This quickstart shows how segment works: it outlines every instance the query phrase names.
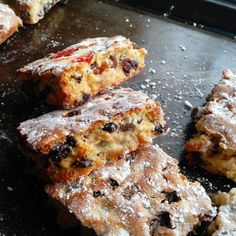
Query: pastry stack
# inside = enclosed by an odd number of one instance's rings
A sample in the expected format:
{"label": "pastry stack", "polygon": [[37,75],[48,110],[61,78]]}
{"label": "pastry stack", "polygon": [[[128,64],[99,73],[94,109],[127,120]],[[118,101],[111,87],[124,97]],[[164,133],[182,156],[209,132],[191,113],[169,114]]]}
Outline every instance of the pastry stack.
{"label": "pastry stack", "polygon": [[44,58],[29,64],[19,70],[24,83],[32,83],[38,97],[61,109],[21,123],[18,129],[21,141],[21,149],[30,163],[32,171],[48,182],[45,189],[49,196],[64,205],[83,225],[94,229],[97,235],[127,236],[170,235],[187,235],[195,230],[203,222],[210,221],[214,218],[216,211],[202,186],[197,182],[189,182],[184,175],[179,173],[178,162],[156,146],[151,145],[154,138],[168,133],[168,127],[160,104],[141,92],[119,87],[123,82],[137,75],[144,68],[147,51],[123,36],[86,39],[59,52],[51,54]]}

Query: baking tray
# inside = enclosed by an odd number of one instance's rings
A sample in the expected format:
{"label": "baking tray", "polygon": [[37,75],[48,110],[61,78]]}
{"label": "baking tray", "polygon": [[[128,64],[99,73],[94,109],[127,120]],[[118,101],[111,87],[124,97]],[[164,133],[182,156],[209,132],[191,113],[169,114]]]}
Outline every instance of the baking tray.
{"label": "baking tray", "polygon": [[195,25],[198,27],[206,29],[215,32],[226,35],[230,37],[234,38],[236,34],[236,27],[234,23],[236,20],[236,0],[172,0],[134,0],[120,0],[120,1],[142,9],[145,8],[151,11],[156,13],[161,14],[170,18],[190,24]]}
{"label": "baking tray", "polygon": [[34,236],[41,235],[93,235],[92,231],[83,230],[79,227],[72,231],[62,231],[56,225],[56,216],[49,206],[47,197],[43,190],[43,184],[33,177],[25,172],[25,165],[22,157],[16,149],[16,128],[19,122],[46,112],[49,108],[35,103],[33,99],[26,98],[21,91],[16,70],[27,63],[40,58],[51,52],[55,52],[84,38],[102,36],[110,36],[120,34],[130,38],[134,41],[143,46],[149,51],[144,71],[124,85],[139,90],[143,90],[151,96],[161,102],[171,130],[167,136],[155,141],[168,153],[174,157],[181,160],[181,170],[191,179],[200,181],[206,188],[209,194],[215,193],[219,190],[226,190],[236,185],[223,178],[205,173],[198,168],[191,168],[182,161],[184,158],[183,149],[185,141],[191,133],[191,124],[190,111],[185,105],[186,101],[197,107],[204,103],[205,98],[215,83],[219,80],[223,68],[235,69],[236,63],[236,46],[235,41],[225,37],[179,23],[154,14],[114,2],[108,1],[104,2],[91,0],[70,0],[66,6],[55,6],[39,24],[32,26],[28,26],[22,29],[4,44],[0,46],[0,196],[0,236],[25,235]]}

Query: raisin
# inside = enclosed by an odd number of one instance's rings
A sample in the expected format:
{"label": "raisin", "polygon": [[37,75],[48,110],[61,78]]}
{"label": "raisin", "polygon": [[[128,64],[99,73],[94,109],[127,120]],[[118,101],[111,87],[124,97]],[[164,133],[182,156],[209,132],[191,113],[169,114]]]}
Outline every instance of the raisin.
{"label": "raisin", "polygon": [[93,70],[97,67],[97,63],[95,62],[90,65],[91,70]]}
{"label": "raisin", "polygon": [[75,82],[81,83],[82,79],[82,75],[78,74],[77,75],[75,74],[70,77],[75,80],[77,81]]}
{"label": "raisin", "polygon": [[118,127],[115,123],[111,122],[109,123],[108,123],[105,125],[104,126],[102,129],[102,130],[107,132],[112,133],[116,131]]}
{"label": "raisin", "polygon": [[182,199],[178,196],[176,191],[171,191],[173,192],[161,192],[165,194],[166,199],[161,202],[168,201],[169,204],[175,202],[177,202],[181,200]]}
{"label": "raisin", "polygon": [[165,133],[168,129],[168,127],[166,123],[164,126],[162,124],[158,124],[157,126],[156,124],[155,131],[155,132],[161,134]]}
{"label": "raisin", "polygon": [[139,125],[143,120],[143,118],[142,118],[136,122],[138,123]]}
{"label": "raisin", "polygon": [[62,144],[57,144],[50,152],[49,154],[51,161],[56,162],[58,162],[65,158],[66,158],[66,157],[69,153],[70,152],[70,148],[69,148],[68,144],[64,144],[60,143]]}
{"label": "raisin", "polygon": [[120,126],[120,130],[123,132],[130,131],[130,130],[134,130],[135,126],[131,123],[125,123],[127,124],[123,124]]}
{"label": "raisin", "polygon": [[75,140],[72,136],[68,135],[66,138],[66,144],[70,147],[75,147],[76,145],[76,141]]}
{"label": "raisin", "polygon": [[102,194],[102,192],[98,190],[99,191],[93,191],[93,197],[95,198],[105,196],[103,192]]}
{"label": "raisin", "polygon": [[74,110],[72,111],[67,113],[64,117],[71,117],[76,116],[81,114],[81,110]]}
{"label": "raisin", "polygon": [[85,168],[91,166],[93,161],[92,160],[85,157],[83,157],[80,161],[76,161],[73,165],[80,168]]}
{"label": "raisin", "polygon": [[118,187],[119,187],[119,183],[115,180],[111,178],[110,177],[108,181],[109,183],[112,187],[113,191],[114,190]]}
{"label": "raisin", "polygon": [[163,211],[164,212],[160,212],[162,213],[158,215],[155,219],[151,220],[150,224],[152,228],[157,228],[155,227],[161,226],[166,227],[170,229],[174,229],[173,228],[171,224],[171,221],[169,212]]}
{"label": "raisin", "polygon": [[116,67],[117,69],[117,61],[116,57],[115,57],[111,55],[109,58],[110,62],[110,67],[115,69]]}
{"label": "raisin", "polygon": [[90,96],[90,94],[86,93],[84,93],[82,97],[83,98],[83,102],[87,102],[89,100]]}
{"label": "raisin", "polygon": [[137,69],[138,63],[134,60],[128,59],[124,59],[122,62],[122,68],[125,75],[128,76],[130,72],[132,69],[135,70]]}

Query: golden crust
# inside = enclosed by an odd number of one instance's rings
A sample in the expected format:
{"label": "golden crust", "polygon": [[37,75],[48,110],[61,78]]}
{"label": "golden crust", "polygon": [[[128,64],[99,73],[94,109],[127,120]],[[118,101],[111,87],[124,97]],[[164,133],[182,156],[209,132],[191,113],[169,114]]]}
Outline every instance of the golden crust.
{"label": "golden crust", "polygon": [[201,158],[204,162],[204,167],[211,172],[222,174],[236,182],[236,129],[235,125],[236,119],[236,75],[228,70],[224,70],[222,79],[214,88],[208,97],[208,101],[202,110],[200,117],[197,122],[196,126],[198,133],[194,138],[187,142],[185,149],[189,152],[196,152],[200,153]]}
{"label": "golden crust", "polygon": [[211,202],[204,189],[198,182],[190,183],[184,176],[179,173],[178,162],[169,156],[160,149],[153,146],[147,146],[139,149],[135,152],[125,155],[115,164],[111,163],[100,169],[92,172],[89,176],[85,176],[74,182],[69,184],[59,184],[48,186],[46,190],[50,196],[63,204],[72,213],[80,220],[83,225],[94,229],[98,235],[128,235],[141,236],[160,235],[185,236],[203,221],[210,221],[216,214],[215,209],[212,207]]}
{"label": "golden crust", "polygon": [[89,99],[111,87],[116,87],[126,80],[138,74],[144,68],[144,59],[147,52],[145,49],[139,47],[128,39],[122,36],[115,36],[110,38],[96,38],[84,40],[77,44],[71,46],[55,54],[52,54],[42,59],[29,64],[19,70],[21,73],[21,78],[31,80],[35,83],[37,93],[43,93],[47,91],[46,99],[48,103],[68,109],[81,105]]}
{"label": "golden crust", "polygon": [[124,88],[111,90],[101,95],[97,96],[91,101],[78,108],[68,111],[55,111],[34,119],[23,122],[18,129],[21,137],[26,143],[28,155],[35,161],[39,159],[48,160],[48,165],[47,169],[43,171],[54,182],[66,182],[74,180],[80,176],[90,173],[93,170],[105,165],[109,161],[117,161],[121,154],[135,150],[141,145],[151,143],[153,138],[162,134],[166,134],[168,130],[160,104],[151,100],[151,99],[143,93]]}

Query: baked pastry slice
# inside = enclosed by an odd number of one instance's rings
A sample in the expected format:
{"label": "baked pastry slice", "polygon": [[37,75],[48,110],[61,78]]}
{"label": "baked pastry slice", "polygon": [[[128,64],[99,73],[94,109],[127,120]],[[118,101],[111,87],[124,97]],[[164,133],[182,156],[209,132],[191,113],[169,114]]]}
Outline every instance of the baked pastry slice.
{"label": "baked pastry slice", "polygon": [[229,193],[223,192],[219,193],[215,196],[213,200],[218,207],[219,205],[219,211],[215,220],[211,224],[208,230],[210,236],[235,236],[236,234],[236,188],[233,188]]}
{"label": "baked pastry slice", "polygon": [[93,170],[105,165],[107,161],[113,160],[117,160],[121,154],[135,150],[141,145],[151,143],[153,138],[162,134],[165,134],[168,130],[160,104],[152,100],[144,93],[127,88],[121,88],[108,91],[104,94],[96,96],[93,100],[75,109],[69,111],[65,110],[55,111],[33,119],[21,123],[18,130],[22,139],[28,148],[26,156],[37,162],[37,167],[40,167],[40,171],[44,176],[48,176],[53,181],[69,181],[74,180],[82,175],[87,174]]}
{"label": "baked pastry slice", "polygon": [[201,185],[197,182],[192,183],[187,180],[186,177],[179,173],[178,162],[158,148],[154,146],[145,146],[132,153],[124,155],[116,164],[110,164],[100,169],[93,171],[89,176],[85,176],[72,183],[66,184],[58,184],[47,186],[46,190],[49,196],[57,200],[67,207],[68,211],[74,214],[80,220],[83,225],[94,229],[98,235],[107,235],[118,236],[122,235],[143,236],[159,235],[186,236],[204,221],[211,221],[216,213],[215,209],[212,205],[210,199]]}
{"label": "baked pastry slice", "polygon": [[228,178],[236,182],[236,75],[228,70],[224,70],[222,79],[214,88],[208,98],[206,105],[201,109],[200,116],[197,121],[196,124],[197,133],[195,137],[189,140],[186,145],[186,151],[193,153],[199,153],[203,163],[203,167],[212,172],[224,175]]}
{"label": "baked pastry slice", "polygon": [[22,22],[20,18],[16,16],[14,12],[8,5],[0,3],[0,44],[1,44],[13,34],[17,31],[20,26],[22,26]]}
{"label": "baked pastry slice", "polygon": [[60,2],[65,3],[66,3],[66,1],[60,0],[3,0],[12,6],[14,9],[21,18],[25,24],[35,24],[44,17],[47,12],[56,4]]}
{"label": "baked pastry slice", "polygon": [[57,105],[66,109],[72,108],[82,104],[95,95],[111,87],[117,86],[126,80],[138,74],[144,66],[144,60],[147,52],[144,48],[140,48],[128,39],[122,36],[115,36],[110,38],[105,37],[99,38],[92,38],[84,40],[77,44],[71,46],[57,53],[52,54],[42,59],[27,65],[19,70],[21,73],[21,78],[31,81],[36,87],[35,91],[39,96],[46,98],[47,102],[54,105]]}

